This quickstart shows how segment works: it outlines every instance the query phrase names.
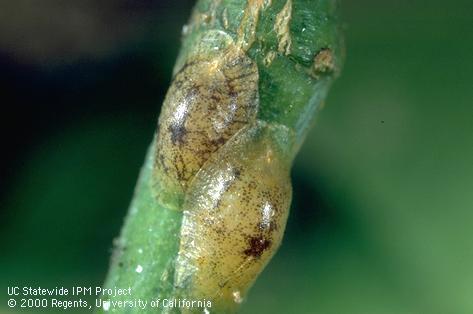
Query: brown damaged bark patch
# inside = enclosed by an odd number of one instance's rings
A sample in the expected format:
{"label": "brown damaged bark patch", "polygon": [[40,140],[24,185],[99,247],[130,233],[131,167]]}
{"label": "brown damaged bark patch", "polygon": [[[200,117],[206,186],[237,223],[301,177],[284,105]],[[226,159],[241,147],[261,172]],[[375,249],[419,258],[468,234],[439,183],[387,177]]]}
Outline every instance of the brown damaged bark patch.
{"label": "brown damaged bark patch", "polygon": [[257,28],[260,11],[261,10],[267,7],[267,6],[263,0],[249,0],[244,10],[242,20],[241,20],[237,34],[237,45],[245,51],[246,51],[251,47],[255,40],[256,36],[256,28]]}
{"label": "brown damaged bark patch", "polygon": [[314,58],[313,67],[315,74],[320,74],[329,73],[333,72],[334,68],[334,57],[332,51],[328,48],[324,48],[319,51]]}
{"label": "brown damaged bark patch", "polygon": [[290,32],[290,23],[292,16],[292,0],[287,0],[286,4],[280,12],[276,17],[276,20],[274,25],[274,29],[277,35],[278,39],[278,51],[285,55],[289,55],[291,51],[292,44],[292,40]]}

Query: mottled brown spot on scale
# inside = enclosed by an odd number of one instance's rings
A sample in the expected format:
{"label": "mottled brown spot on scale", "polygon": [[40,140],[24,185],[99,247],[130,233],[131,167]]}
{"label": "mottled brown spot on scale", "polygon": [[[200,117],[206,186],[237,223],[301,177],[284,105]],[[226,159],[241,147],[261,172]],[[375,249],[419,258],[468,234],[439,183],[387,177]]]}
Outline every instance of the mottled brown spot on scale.
{"label": "mottled brown spot on scale", "polygon": [[185,177],[186,171],[186,165],[184,161],[182,156],[178,155],[174,157],[174,166],[176,170],[177,178],[180,180],[185,180],[186,176]]}
{"label": "mottled brown spot on scale", "polygon": [[250,247],[243,252],[247,256],[251,256],[257,258],[261,256],[265,250],[267,250],[271,245],[271,241],[267,239],[266,239],[261,235],[257,237],[252,237],[248,240],[249,246]]}
{"label": "mottled brown spot on scale", "polygon": [[248,184],[248,188],[251,190],[256,190],[258,185],[257,184],[255,181],[250,181]]}
{"label": "mottled brown spot on scale", "polygon": [[[216,94],[213,94],[209,97],[216,102],[218,102],[222,99],[221,98],[220,96]],[[211,110],[215,110],[217,108],[214,106],[210,107],[209,105],[209,109]]]}
{"label": "mottled brown spot on scale", "polygon": [[213,228],[216,228],[214,229],[215,233],[219,234],[220,235],[224,235],[225,233],[225,228],[221,227],[217,227],[219,226]]}
{"label": "mottled brown spot on scale", "polygon": [[223,145],[226,141],[226,139],[222,137],[220,137],[216,139],[211,141],[212,145],[219,147],[219,146]]}
{"label": "mottled brown spot on scale", "polygon": [[171,140],[174,145],[183,145],[185,141],[185,137],[187,133],[187,132],[186,128],[182,125],[171,124],[168,128],[168,130],[171,134]]}
{"label": "mottled brown spot on scale", "polygon": [[233,101],[238,95],[238,94],[235,90],[234,92],[234,87],[230,85],[228,85],[229,90],[228,95],[228,97],[232,99]]}
{"label": "mottled brown spot on scale", "polygon": [[240,177],[241,173],[241,169],[239,168],[233,168],[233,172],[236,179],[238,179]]}

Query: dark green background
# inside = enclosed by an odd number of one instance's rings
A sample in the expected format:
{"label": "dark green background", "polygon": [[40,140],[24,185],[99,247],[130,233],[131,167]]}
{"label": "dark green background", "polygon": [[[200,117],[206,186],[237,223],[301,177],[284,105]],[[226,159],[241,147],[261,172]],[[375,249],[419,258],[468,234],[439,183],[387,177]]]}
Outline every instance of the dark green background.
{"label": "dark green background", "polygon": [[[342,1],[347,53],[343,74],[334,85],[316,126],[309,135],[293,169],[294,201],[283,246],[256,284],[241,313],[400,314],[473,314],[473,66],[473,3],[469,1]],[[4,110],[0,204],[0,313],[18,313],[6,306],[8,285],[46,286],[101,285],[106,272],[113,238],[119,232],[147,146],[152,136],[160,105],[169,82],[172,66],[179,47],[179,33],[190,11],[193,1],[81,1],[66,3],[53,0],[45,0],[41,5],[33,1],[5,1],[0,6],[0,101]]]}

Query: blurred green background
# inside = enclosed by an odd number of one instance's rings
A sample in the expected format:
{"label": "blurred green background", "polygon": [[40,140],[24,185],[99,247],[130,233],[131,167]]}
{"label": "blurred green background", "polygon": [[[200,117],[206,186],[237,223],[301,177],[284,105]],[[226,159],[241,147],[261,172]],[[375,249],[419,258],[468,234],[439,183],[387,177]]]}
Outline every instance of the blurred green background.
{"label": "blurred green background", "polygon": [[[293,169],[294,201],[283,246],[257,282],[242,309],[242,313],[405,314],[473,314],[473,153],[473,2],[465,0],[445,1],[342,1],[347,51],[346,63],[342,75],[333,86],[326,105],[299,156]],[[2,2],[0,6],[0,95],[3,106],[3,148],[0,172],[0,313],[18,313],[7,307],[7,286],[100,286],[106,273],[113,239],[119,232],[147,146],[150,141],[179,46],[180,32],[194,1],[98,1],[88,0],[72,2],[19,0]]]}

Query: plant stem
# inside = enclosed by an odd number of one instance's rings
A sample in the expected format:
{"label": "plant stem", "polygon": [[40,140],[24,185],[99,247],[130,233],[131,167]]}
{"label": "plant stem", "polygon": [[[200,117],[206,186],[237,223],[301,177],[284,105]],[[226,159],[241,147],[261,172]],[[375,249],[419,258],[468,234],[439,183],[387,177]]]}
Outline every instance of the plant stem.
{"label": "plant stem", "polygon": [[[259,76],[258,88],[259,98],[258,120],[285,126],[294,132],[296,145],[292,155],[296,153],[323,102],[331,83],[340,70],[342,59],[342,45],[336,12],[336,0],[199,0],[195,7],[189,23],[183,28],[184,37],[180,53],[176,63],[174,74],[183,66],[189,56],[201,47],[202,34],[212,31],[222,32],[231,37],[257,65]],[[157,201],[152,192],[153,158],[156,148],[153,140],[148,152],[121,235],[116,241],[110,270],[105,284],[106,288],[131,288],[132,296],[118,296],[113,300],[130,300],[139,299],[148,301],[146,311],[131,306],[113,310],[118,313],[171,312],[161,307],[151,309],[149,301],[174,297],[174,272],[175,260],[179,250],[179,239],[182,217],[181,211],[171,209]],[[212,53],[204,49],[200,54]]]}

